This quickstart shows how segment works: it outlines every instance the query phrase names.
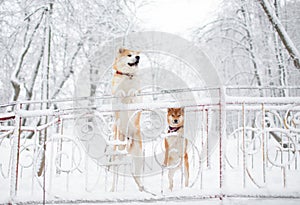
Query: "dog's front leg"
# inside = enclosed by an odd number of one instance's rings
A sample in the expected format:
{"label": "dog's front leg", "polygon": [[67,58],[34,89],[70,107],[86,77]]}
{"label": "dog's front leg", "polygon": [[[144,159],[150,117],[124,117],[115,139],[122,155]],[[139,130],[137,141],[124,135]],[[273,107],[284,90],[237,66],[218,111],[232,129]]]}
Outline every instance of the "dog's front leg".
{"label": "dog's front leg", "polygon": [[163,166],[168,166],[169,151],[169,145],[167,139],[164,139],[165,149],[165,156]]}
{"label": "dog's front leg", "polygon": [[173,168],[171,169],[170,169],[168,174],[169,184],[169,188],[172,192],[173,188],[173,178],[176,171],[176,170],[177,169]]}
{"label": "dog's front leg", "polygon": [[134,171],[133,176],[134,179],[139,188],[139,191],[143,191],[144,189],[144,187],[142,183],[141,179],[143,164],[143,157],[142,155],[140,156],[133,156]]}
{"label": "dog's front leg", "polygon": [[185,182],[185,187],[188,187],[189,183],[189,168],[188,155],[189,154],[185,153],[184,158],[184,168]]}

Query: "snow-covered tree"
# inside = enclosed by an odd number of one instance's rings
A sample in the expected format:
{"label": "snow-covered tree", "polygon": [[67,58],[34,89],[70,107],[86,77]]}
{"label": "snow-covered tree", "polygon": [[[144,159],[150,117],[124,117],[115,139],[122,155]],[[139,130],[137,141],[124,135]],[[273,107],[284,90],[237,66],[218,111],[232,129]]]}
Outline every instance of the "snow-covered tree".
{"label": "snow-covered tree", "polygon": [[1,103],[7,103],[11,101],[39,99],[51,99],[72,94],[71,80],[82,65],[88,63],[88,59],[95,49],[108,40],[118,36],[123,35],[130,30],[134,29],[136,20],[135,14],[135,10],[139,5],[134,1],[108,0],[103,1],[89,0],[81,1],[77,0],[73,1],[58,1],[54,0],[48,1],[1,1],[0,6],[1,31],[0,38],[0,44],[2,48],[0,54],[0,58],[2,62],[2,69],[3,74],[0,79],[1,89]]}
{"label": "snow-covered tree", "polygon": [[[269,20],[274,27],[280,38],[282,42],[289,54],[293,61],[296,68],[300,69],[300,54],[294,43],[291,39],[278,17],[275,10],[270,4],[268,0],[259,0],[259,2],[261,5]],[[276,5],[278,5],[277,2]],[[279,7],[275,8],[278,9],[278,8]]]}
{"label": "snow-covered tree", "polygon": [[[297,85],[297,83],[293,78],[300,75],[297,69],[297,43],[293,42],[299,42],[299,38],[297,32],[295,32],[295,27],[299,27],[295,23],[299,17],[300,13],[295,11],[297,6],[290,6],[293,2],[278,0],[272,1],[231,0],[227,1],[223,1],[222,9],[217,18],[213,21],[202,27],[195,30],[194,35],[195,42],[200,44],[212,58],[224,82],[229,85],[281,86]],[[285,90],[274,89],[267,92],[261,93],[246,93],[254,95],[264,95],[281,96],[288,95]],[[261,5],[265,3],[268,5],[274,21],[270,23],[270,19]],[[274,26],[274,22],[277,26],[279,22],[285,22],[279,29]],[[281,35],[282,31],[284,35]]]}

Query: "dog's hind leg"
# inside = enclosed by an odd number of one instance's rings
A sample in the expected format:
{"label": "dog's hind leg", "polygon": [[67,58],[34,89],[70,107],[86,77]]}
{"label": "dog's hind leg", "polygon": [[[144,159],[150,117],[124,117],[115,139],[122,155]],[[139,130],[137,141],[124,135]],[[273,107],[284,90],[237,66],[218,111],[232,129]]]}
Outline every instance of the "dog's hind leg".
{"label": "dog's hind leg", "polygon": [[141,145],[137,140],[133,140],[130,148],[130,152],[132,156],[132,166],[133,164],[132,170],[132,174],[135,181],[138,186],[140,191],[143,191],[144,189],[141,179],[143,168],[144,159]]}
{"label": "dog's hind leg", "polygon": [[[113,127],[114,140],[118,140],[120,137],[120,128],[119,130],[120,122],[120,114],[121,113],[117,112],[115,114],[115,121]],[[112,167],[112,171],[113,177],[111,190],[109,191],[113,192],[116,191],[115,186],[116,186],[117,178],[117,169],[116,165],[111,165]],[[114,153],[113,156],[110,158],[112,159],[111,162],[114,163],[117,157]],[[114,145],[114,150],[115,154],[117,149],[118,149],[118,145]]]}
{"label": "dog's hind leg", "polygon": [[185,187],[188,187],[189,183],[189,168],[188,155],[189,154],[185,153],[184,158],[184,169],[185,183]]}
{"label": "dog's hind leg", "polygon": [[143,152],[142,139],[140,127],[140,122],[141,112],[139,112],[136,117],[134,122],[135,126],[134,139],[133,137],[131,148],[131,152],[133,159],[133,166],[134,164],[133,175],[134,179],[138,186],[140,191],[144,191],[144,187],[141,180],[142,172],[143,171],[144,159]]}
{"label": "dog's hind leg", "polygon": [[143,164],[143,156],[133,156],[133,163],[134,167],[133,172],[133,177],[137,185],[138,185],[139,191],[144,191],[144,187],[142,182],[141,180]]}
{"label": "dog's hind leg", "polygon": [[176,171],[176,169],[170,169],[168,174],[169,184],[169,188],[172,192],[173,188],[173,178]]}
{"label": "dog's hind leg", "polygon": [[138,186],[140,191],[143,191],[144,189],[141,179],[143,169],[144,159],[142,148],[142,144],[139,141],[141,140],[135,140],[135,138],[132,142],[130,149],[132,157],[133,168],[132,171],[133,177],[135,181]]}

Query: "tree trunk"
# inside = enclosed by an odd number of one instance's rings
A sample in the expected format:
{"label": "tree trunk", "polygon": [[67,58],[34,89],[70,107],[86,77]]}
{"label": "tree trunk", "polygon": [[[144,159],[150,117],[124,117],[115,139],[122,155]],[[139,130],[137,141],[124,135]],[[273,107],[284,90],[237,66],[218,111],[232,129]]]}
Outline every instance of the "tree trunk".
{"label": "tree trunk", "polygon": [[291,39],[290,38],[280,21],[277,17],[274,10],[271,6],[268,0],[258,0],[258,1],[262,7],[268,18],[270,22],[274,27],[280,38],[282,42],[289,54],[294,63],[295,67],[298,69],[300,69],[300,55],[298,50]]}
{"label": "tree trunk", "polygon": [[[45,95],[42,96],[43,101],[47,101],[45,107],[47,109],[49,109],[50,105],[49,101],[48,103],[49,98],[50,86],[50,69],[51,49],[51,38],[52,34],[51,23],[51,17],[53,6],[52,0],[49,4],[49,8],[47,11],[47,23],[46,21],[47,27],[47,36],[46,43],[47,47],[46,60],[46,69],[44,70],[45,78],[45,89],[42,89],[42,92],[45,92]],[[41,133],[39,141],[40,145],[42,145],[44,149],[41,158],[41,160],[39,168],[37,171],[38,176],[40,176],[44,173],[46,157],[46,149],[47,133],[47,129],[46,129],[41,132]],[[43,120],[43,124],[47,124],[48,122],[48,116],[45,116]],[[45,186],[45,184],[42,185]]]}
{"label": "tree trunk", "polygon": [[[33,32],[32,33],[26,46],[22,52],[20,56],[20,58],[17,64],[16,70],[13,73],[11,78],[11,82],[14,90],[14,94],[12,100],[13,101],[17,101],[19,97],[21,86],[20,88],[20,83],[18,79],[19,78],[19,74],[21,71],[23,64],[25,58],[30,48],[36,33],[40,26],[44,15],[44,10],[39,20],[35,27]],[[24,35],[27,36],[27,34]]]}
{"label": "tree trunk", "polygon": [[244,0],[241,0],[242,4],[241,6],[241,10],[244,20],[246,28],[246,34],[248,41],[249,46],[249,50],[248,50],[250,54],[253,65],[254,71],[254,75],[257,81],[258,86],[260,86],[262,85],[260,76],[259,76],[257,63],[256,60],[257,59],[255,53],[254,49],[253,40],[248,19],[247,12],[249,12],[245,10],[245,4]]}
{"label": "tree trunk", "polygon": [[[282,86],[286,86],[286,69],[284,63],[283,54],[282,50],[281,45],[278,39],[278,36],[275,31],[274,35],[274,39],[276,58],[278,67],[279,81],[279,85]],[[278,0],[274,0],[274,4],[276,16],[280,19],[279,14],[279,9]],[[284,97],[287,95],[287,91],[284,89],[280,89],[280,96]]]}
{"label": "tree trunk", "polygon": [[53,93],[51,99],[55,99],[62,89],[67,81],[74,72],[73,65],[74,62],[79,52],[83,45],[83,43],[81,42],[77,44],[77,49],[73,55],[71,59],[70,65],[69,65],[67,73],[57,87],[57,88]]}

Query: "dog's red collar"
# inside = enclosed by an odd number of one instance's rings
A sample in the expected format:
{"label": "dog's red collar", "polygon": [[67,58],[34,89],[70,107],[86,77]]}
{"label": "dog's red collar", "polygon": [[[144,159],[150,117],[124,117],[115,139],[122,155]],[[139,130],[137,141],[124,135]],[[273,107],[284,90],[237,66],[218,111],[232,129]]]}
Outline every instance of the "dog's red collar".
{"label": "dog's red collar", "polygon": [[130,79],[133,77],[133,74],[125,73],[121,72],[117,70],[116,73],[116,74],[128,76]]}
{"label": "dog's red collar", "polygon": [[176,132],[181,128],[184,126],[177,127],[173,127],[169,126],[168,133],[171,133]]}

